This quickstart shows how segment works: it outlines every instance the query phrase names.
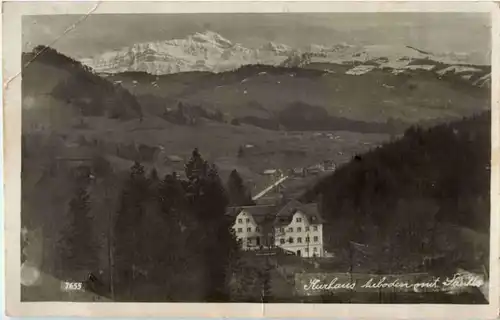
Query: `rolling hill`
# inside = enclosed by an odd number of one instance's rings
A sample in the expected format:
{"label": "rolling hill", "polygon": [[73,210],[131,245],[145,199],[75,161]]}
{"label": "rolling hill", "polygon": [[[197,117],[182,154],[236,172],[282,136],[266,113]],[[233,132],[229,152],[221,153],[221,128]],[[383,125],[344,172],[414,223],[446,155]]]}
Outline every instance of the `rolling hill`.
{"label": "rolling hill", "polygon": [[[348,241],[364,244],[385,255],[387,263],[389,254],[396,265],[384,266],[385,270],[415,272],[421,266],[423,255],[431,258],[440,257],[447,261],[440,264],[443,269],[451,266],[469,269],[481,269],[482,265],[488,266],[490,218],[490,113],[486,112],[476,116],[426,129],[411,127],[400,140],[389,142],[366,153],[360,154],[320,182],[304,196],[306,200],[321,199],[324,216],[329,222],[329,243],[333,249],[346,248]],[[391,252],[384,251],[387,246],[391,246]]]}
{"label": "rolling hill", "polygon": [[22,53],[23,68],[22,73],[23,119],[23,130],[41,130],[80,123],[81,117],[90,116],[103,116],[120,119],[127,119],[141,117],[141,108],[134,96],[121,87],[113,84],[94,73],[92,69],[75,60],[61,54],[51,48],[43,46],[38,46],[31,52]]}
{"label": "rolling hill", "polygon": [[[345,74],[349,67],[345,65],[329,64],[328,72],[321,69],[276,67],[261,65],[245,66],[236,70],[221,73],[195,72],[156,76],[144,73],[135,72],[107,75],[106,79],[123,86],[135,95],[142,104],[146,112],[162,116],[166,109],[175,109],[180,101],[185,105],[200,106],[208,110],[221,112],[229,119],[236,118],[248,123],[266,123],[267,128],[279,128],[280,124],[290,130],[303,130],[280,120],[282,116],[292,116],[297,104],[313,113],[322,113],[321,118],[325,120],[324,115],[331,116],[329,130],[343,130],[344,128],[336,126],[335,122],[347,120],[385,125],[388,121],[395,120],[406,123],[427,122],[425,121],[456,119],[490,109],[490,95],[487,87],[480,88],[465,82],[454,75],[446,75],[440,76],[427,70],[408,70],[403,73],[395,74],[390,70],[380,69],[357,75]],[[315,124],[313,120],[309,120],[308,130],[325,129],[325,124]],[[374,125],[373,132],[388,131],[384,126]],[[356,123],[349,123],[355,132]],[[302,118],[302,125],[308,122],[307,118]],[[408,126],[403,124],[400,129]]]}

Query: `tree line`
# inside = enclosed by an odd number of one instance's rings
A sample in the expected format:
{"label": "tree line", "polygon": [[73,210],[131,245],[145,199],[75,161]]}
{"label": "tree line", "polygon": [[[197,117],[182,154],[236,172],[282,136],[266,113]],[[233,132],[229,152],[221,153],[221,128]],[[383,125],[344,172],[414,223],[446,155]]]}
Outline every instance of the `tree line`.
{"label": "tree line", "polygon": [[[99,275],[98,248],[92,236],[92,219],[89,214],[91,206],[89,186],[90,182],[89,174],[84,170],[74,178],[74,195],[68,205],[69,223],[60,241],[61,268],[67,272],[67,277],[90,272],[97,277],[102,290],[99,294],[107,295],[118,301],[199,301],[224,302],[234,298],[234,281],[241,278],[242,266],[240,259],[239,244],[232,228],[233,218],[226,214],[227,206],[253,205],[250,194],[244,185],[243,180],[236,170],[231,173],[226,185],[221,181],[216,166],[205,161],[196,148],[185,166],[185,179],[181,179],[174,171],[161,179],[154,168],[148,173],[139,162],[135,162],[120,187],[118,205],[110,228],[109,268],[108,275]],[[245,292],[240,282],[238,291]]]}
{"label": "tree line", "polygon": [[449,240],[456,230],[472,230],[480,234],[489,234],[490,210],[490,112],[485,112],[474,116],[428,128],[416,126],[408,128],[401,139],[391,141],[366,153],[354,156],[352,160],[321,181],[304,195],[305,201],[311,201],[319,196],[324,217],[332,225],[344,225],[345,239],[336,239],[327,231],[328,242],[337,248],[348,247],[349,241],[377,245],[385,248],[386,253],[395,258],[392,266],[381,266],[384,270],[415,271],[408,263],[404,266],[404,256],[417,263],[424,255],[435,256],[439,253],[447,254],[449,267],[459,265],[465,268],[476,268],[482,263],[488,264],[488,243],[482,249],[482,253],[463,244],[460,249],[450,249],[454,243],[447,245],[443,242],[447,236]]}

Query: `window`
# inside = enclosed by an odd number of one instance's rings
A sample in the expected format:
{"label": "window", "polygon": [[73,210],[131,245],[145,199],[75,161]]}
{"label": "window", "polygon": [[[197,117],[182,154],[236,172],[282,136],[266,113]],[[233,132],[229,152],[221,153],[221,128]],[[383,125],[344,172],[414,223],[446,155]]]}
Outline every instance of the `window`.
{"label": "window", "polygon": [[293,227],[289,227],[291,228],[288,228],[288,232],[293,232]]}
{"label": "window", "polygon": [[297,227],[297,232],[301,232],[301,230],[302,232],[301,227]]}
{"label": "window", "polygon": [[309,252],[309,248],[305,248],[305,252]]}
{"label": "window", "polygon": [[260,232],[260,228],[258,227],[256,227],[255,231],[258,232]]}
{"label": "window", "polygon": [[289,243],[294,243],[294,241],[293,237],[290,237],[289,239]]}
{"label": "window", "polygon": [[305,227],[305,231],[307,232],[310,231],[310,227]]}
{"label": "window", "polygon": [[249,223],[250,221],[250,219],[248,217],[246,220],[246,223]]}
{"label": "window", "polygon": [[313,242],[318,242],[318,236],[314,236],[313,240],[315,241]]}
{"label": "window", "polygon": [[251,228],[249,228],[251,227],[247,228],[247,232],[251,232]]}
{"label": "window", "polygon": [[242,224],[241,223],[244,221],[242,219],[238,219],[238,223]]}
{"label": "window", "polygon": [[302,243],[302,238],[300,237],[297,238],[297,243]]}
{"label": "window", "polygon": [[285,244],[285,239],[280,239],[280,244]]}
{"label": "window", "polygon": [[310,241],[310,237],[306,237],[306,243],[309,243]]}
{"label": "window", "polygon": [[313,229],[314,231],[318,231],[318,227],[316,226],[314,226]]}
{"label": "window", "polygon": [[303,220],[300,218],[296,218],[296,222],[300,222]]}
{"label": "window", "polygon": [[316,247],[314,247],[313,250],[315,252],[317,252],[318,251]]}
{"label": "window", "polygon": [[238,228],[237,231],[239,233],[243,232],[242,231],[242,228]]}

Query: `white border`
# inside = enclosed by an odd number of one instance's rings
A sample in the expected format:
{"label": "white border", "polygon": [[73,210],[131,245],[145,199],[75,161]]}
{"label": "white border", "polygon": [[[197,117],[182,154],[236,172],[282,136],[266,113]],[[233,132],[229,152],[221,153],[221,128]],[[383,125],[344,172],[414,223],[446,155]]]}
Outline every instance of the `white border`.
{"label": "white border", "polygon": [[[492,319],[497,317],[500,298],[498,285],[500,273],[498,266],[499,254],[499,224],[497,199],[500,191],[499,167],[500,153],[499,147],[500,67],[500,5],[489,2],[457,2],[453,1],[435,2],[428,1],[414,2],[378,2],[370,1],[348,2],[305,1],[301,2],[259,1],[250,2],[238,1],[223,1],[213,2],[205,0],[195,2],[135,2],[129,1],[71,2],[3,2],[3,37],[4,129],[5,227],[6,297],[7,315],[12,316],[116,316],[152,317],[157,316],[182,317],[267,317],[308,318],[312,317],[371,318],[419,318]],[[491,209],[490,286],[490,305],[454,305],[418,304],[409,305],[397,304],[374,305],[369,304],[254,304],[172,303],[122,303],[20,302],[20,185],[21,79],[20,75],[21,61],[21,16],[32,14],[168,13],[231,12],[370,12],[375,11],[410,12],[491,12],[493,37],[492,44],[492,157]]]}

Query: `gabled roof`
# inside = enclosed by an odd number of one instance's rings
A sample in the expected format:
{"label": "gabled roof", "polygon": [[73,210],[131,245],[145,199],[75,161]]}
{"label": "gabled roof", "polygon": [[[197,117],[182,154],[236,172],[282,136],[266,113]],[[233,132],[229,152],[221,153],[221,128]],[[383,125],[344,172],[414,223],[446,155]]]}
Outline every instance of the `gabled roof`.
{"label": "gabled roof", "polygon": [[278,225],[288,225],[291,221],[294,214],[298,211],[302,212],[307,218],[311,224],[314,224],[323,222],[320,215],[318,211],[317,205],[316,203],[304,204],[295,199],[290,201],[283,207],[281,209],[277,214],[275,223]]}
{"label": "gabled roof", "polygon": [[290,201],[278,211],[277,216],[278,217],[290,217],[294,215],[292,214],[295,214],[302,205],[303,204],[294,199],[293,199]]}
{"label": "gabled roof", "polygon": [[235,218],[243,211],[244,211],[251,215],[256,223],[260,225],[268,222],[274,221],[275,215],[278,208],[274,205],[256,205],[252,206],[246,206],[232,207],[228,208],[227,214]]}
{"label": "gabled roof", "polygon": [[259,205],[249,206],[229,207],[226,213],[234,219],[243,211],[244,211],[251,215],[256,223],[260,225],[271,223],[275,225],[288,225],[296,212],[299,211],[304,214],[311,224],[316,224],[324,222],[318,211],[317,204],[315,203],[305,204],[298,201],[298,200],[293,199],[281,208],[275,205]]}

